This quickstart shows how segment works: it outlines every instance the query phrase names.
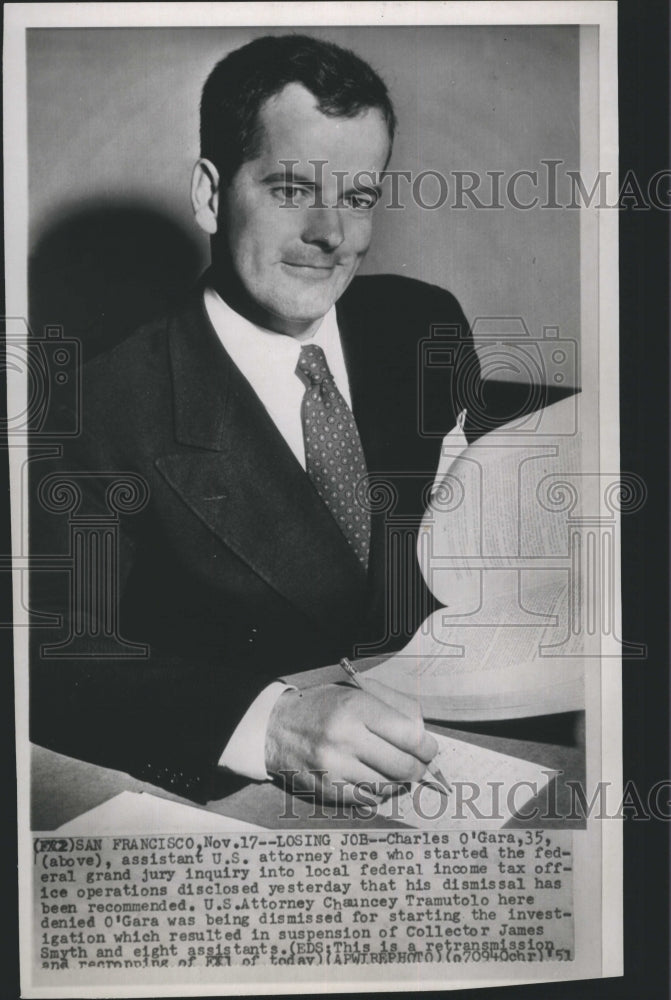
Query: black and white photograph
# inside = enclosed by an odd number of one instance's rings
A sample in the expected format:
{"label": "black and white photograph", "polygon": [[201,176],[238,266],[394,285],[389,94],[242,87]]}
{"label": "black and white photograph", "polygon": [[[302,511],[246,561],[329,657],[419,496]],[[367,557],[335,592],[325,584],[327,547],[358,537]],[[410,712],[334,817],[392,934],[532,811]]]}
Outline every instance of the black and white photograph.
{"label": "black and white photograph", "polygon": [[622,974],[622,818],[621,667],[647,659],[645,638],[624,633],[621,596],[622,522],[645,511],[647,483],[621,466],[619,446],[618,207],[640,198],[653,210],[664,190],[617,174],[617,4],[414,4],[7,4],[5,82],[23,96],[6,114],[6,178],[7,332],[19,805],[22,996],[218,995],[426,989],[602,978]]}

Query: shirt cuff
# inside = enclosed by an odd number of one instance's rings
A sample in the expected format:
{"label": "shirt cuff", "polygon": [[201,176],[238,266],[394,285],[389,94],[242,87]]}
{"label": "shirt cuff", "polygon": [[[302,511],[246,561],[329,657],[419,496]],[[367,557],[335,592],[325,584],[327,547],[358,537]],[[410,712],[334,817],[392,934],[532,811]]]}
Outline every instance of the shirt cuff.
{"label": "shirt cuff", "polygon": [[288,691],[297,689],[277,680],[263,689],[248,709],[236,728],[226,746],[218,762],[219,766],[225,767],[236,773],[257,781],[271,780],[271,776],[267,773],[265,763],[265,736],[271,713],[279,697]]}

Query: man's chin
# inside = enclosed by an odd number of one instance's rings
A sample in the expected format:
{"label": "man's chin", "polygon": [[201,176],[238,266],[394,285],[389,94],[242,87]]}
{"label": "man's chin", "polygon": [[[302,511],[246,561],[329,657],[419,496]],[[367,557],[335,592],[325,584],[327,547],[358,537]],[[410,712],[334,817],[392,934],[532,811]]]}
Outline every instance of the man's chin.
{"label": "man's chin", "polygon": [[282,303],[279,308],[275,306],[272,311],[279,322],[284,323],[289,327],[309,326],[319,322],[332,307],[341,293],[333,294],[328,295],[312,296],[309,302],[301,300],[295,300],[291,302]]}
{"label": "man's chin", "polygon": [[293,333],[317,324],[333,306],[342,295],[354,276],[354,272],[346,273],[342,268],[328,280],[308,280],[298,277],[266,290],[266,295],[257,295],[257,302],[262,305],[273,320],[271,327]]}

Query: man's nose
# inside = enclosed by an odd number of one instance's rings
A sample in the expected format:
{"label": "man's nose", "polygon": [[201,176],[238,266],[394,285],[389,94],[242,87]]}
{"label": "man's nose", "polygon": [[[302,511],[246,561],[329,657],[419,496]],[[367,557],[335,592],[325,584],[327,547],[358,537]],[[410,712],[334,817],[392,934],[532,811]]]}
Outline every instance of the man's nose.
{"label": "man's nose", "polygon": [[338,208],[316,207],[307,208],[305,225],[302,236],[304,242],[316,244],[331,251],[337,249],[344,241],[344,231],[342,213]]}

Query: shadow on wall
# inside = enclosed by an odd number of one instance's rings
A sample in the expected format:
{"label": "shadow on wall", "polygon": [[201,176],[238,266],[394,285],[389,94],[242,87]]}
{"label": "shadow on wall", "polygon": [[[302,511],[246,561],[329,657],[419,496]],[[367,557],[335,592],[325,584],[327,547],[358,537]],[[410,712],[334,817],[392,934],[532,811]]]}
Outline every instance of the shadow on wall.
{"label": "shadow on wall", "polygon": [[194,282],[207,263],[205,249],[195,234],[165,214],[140,202],[114,202],[93,202],[60,218],[42,234],[31,255],[29,264],[30,324],[34,333],[41,334],[45,325],[62,325],[66,336],[81,339],[83,360],[88,360],[118,343],[146,320],[171,308]]}

